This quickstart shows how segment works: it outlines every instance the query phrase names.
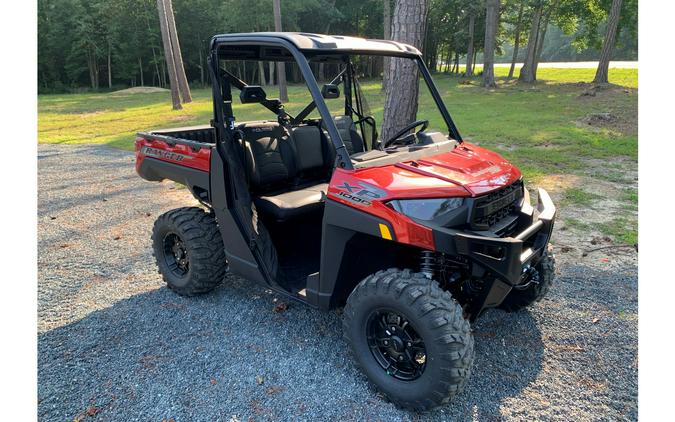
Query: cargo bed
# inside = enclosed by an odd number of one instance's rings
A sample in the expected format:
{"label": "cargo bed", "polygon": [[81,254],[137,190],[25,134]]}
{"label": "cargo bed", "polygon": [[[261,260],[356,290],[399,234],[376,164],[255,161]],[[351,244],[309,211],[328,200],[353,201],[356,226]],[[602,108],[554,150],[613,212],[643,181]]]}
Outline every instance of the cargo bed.
{"label": "cargo bed", "polygon": [[138,133],[135,144],[137,156],[136,165],[136,170],[141,177],[150,181],[161,181],[167,179],[183,184],[198,198],[205,203],[210,204],[209,177],[211,151],[215,146],[215,131],[211,126],[201,125]]}

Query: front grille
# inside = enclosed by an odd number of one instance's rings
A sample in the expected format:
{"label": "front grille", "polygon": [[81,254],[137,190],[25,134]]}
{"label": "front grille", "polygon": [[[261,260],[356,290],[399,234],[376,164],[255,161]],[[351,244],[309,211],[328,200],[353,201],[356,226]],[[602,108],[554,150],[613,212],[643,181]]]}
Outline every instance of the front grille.
{"label": "front grille", "polygon": [[510,185],[481,197],[476,198],[473,207],[471,222],[471,228],[474,230],[489,230],[498,225],[506,218],[517,213],[520,202],[523,197],[523,180],[519,180]]}

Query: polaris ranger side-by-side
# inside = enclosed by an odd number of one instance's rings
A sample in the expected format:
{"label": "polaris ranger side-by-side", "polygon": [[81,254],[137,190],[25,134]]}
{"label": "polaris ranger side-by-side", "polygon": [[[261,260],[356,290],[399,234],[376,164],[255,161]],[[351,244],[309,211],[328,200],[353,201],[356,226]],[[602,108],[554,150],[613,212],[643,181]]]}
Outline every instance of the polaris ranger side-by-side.
{"label": "polaris ranger side-by-side", "polygon": [[[344,307],[344,335],[359,365],[373,383],[397,405],[415,409],[428,409],[446,402],[464,387],[471,371],[475,347],[470,325],[486,308],[499,307],[512,312],[543,298],[552,283],[555,265],[548,246],[556,210],[548,194],[539,188],[537,208],[532,207],[519,170],[497,154],[463,141],[417,49],[397,42],[301,33],[250,33],[213,36],[210,45],[209,66],[213,92],[213,121],[207,126],[139,133],[136,141],[137,173],[151,182],[169,179],[184,184],[203,206],[172,210],[157,218],[151,239],[159,270],[171,290],[187,296],[208,292],[222,282],[227,271],[322,310]],[[386,57],[407,62],[421,76],[420,89],[426,88],[435,107],[425,107],[439,113],[442,129],[429,130],[429,119],[395,123],[399,133],[379,140],[379,123],[369,110],[358,67]],[[308,104],[296,112],[277,99],[268,98],[264,87],[244,82],[246,71],[237,73],[229,63],[240,61],[280,62],[295,66],[312,96]],[[238,122],[236,108],[265,107],[269,120]],[[320,87],[314,74],[318,65],[334,71],[331,81]]]}

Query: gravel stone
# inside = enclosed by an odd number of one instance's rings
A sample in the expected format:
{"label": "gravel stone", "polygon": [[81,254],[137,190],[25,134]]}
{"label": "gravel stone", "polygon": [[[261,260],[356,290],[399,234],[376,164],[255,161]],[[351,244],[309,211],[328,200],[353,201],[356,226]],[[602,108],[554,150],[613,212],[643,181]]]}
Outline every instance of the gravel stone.
{"label": "gravel stone", "polygon": [[342,338],[339,312],[324,313],[298,304],[279,314],[274,305],[283,298],[231,274],[212,294],[182,299],[164,287],[151,256],[150,232],[155,217],[172,208],[196,204],[187,191],[170,182],[149,183],[135,175],[133,154],[100,146],[39,145],[38,242],[38,411],[40,420],[169,420],[182,421],[205,420],[407,421],[536,420],[637,420],[637,269],[633,266],[603,272],[585,267],[563,265],[547,298],[527,311],[511,314],[491,309],[475,324],[476,356],[474,371],[465,391],[446,407],[422,414],[399,409],[382,397],[355,367]]}

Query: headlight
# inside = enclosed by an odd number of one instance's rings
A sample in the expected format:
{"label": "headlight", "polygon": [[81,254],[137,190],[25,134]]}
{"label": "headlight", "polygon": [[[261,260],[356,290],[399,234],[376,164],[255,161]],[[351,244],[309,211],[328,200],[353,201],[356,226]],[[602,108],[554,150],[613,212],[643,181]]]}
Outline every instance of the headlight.
{"label": "headlight", "polygon": [[460,207],[463,203],[463,198],[435,198],[431,199],[397,200],[393,200],[388,203],[394,210],[412,218],[426,221],[430,221],[442,216]]}

